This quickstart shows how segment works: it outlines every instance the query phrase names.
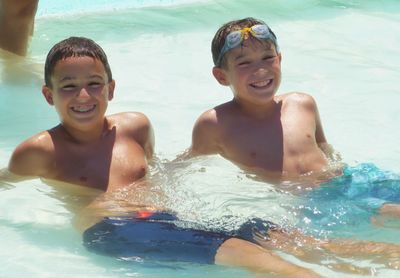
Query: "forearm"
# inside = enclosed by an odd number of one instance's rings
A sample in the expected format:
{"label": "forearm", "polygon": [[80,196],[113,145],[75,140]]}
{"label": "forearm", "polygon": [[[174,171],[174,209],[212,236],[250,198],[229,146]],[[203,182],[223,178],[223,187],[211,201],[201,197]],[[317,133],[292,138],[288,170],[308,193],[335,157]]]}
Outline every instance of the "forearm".
{"label": "forearm", "polygon": [[379,213],[384,216],[387,216],[396,218],[400,218],[400,204],[390,203],[386,203],[379,209]]}
{"label": "forearm", "polygon": [[371,255],[377,255],[389,258],[400,258],[400,245],[379,242],[361,241],[347,239],[345,240],[331,240],[328,242],[321,244],[322,248],[330,252],[341,256],[348,257],[358,256],[359,257],[367,257]]}

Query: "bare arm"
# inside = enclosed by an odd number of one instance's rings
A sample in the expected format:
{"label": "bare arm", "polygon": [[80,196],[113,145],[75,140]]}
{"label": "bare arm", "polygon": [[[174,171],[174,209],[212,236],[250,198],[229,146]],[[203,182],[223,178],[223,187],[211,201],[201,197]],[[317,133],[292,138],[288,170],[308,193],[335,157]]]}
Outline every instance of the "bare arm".
{"label": "bare arm", "polygon": [[315,135],[316,141],[318,145],[325,144],[327,144],[327,142],[323,129],[317,105],[314,100],[314,102],[316,123],[316,130]]}
{"label": "bare arm", "polygon": [[215,154],[219,153],[219,147],[218,140],[220,131],[218,130],[217,125],[217,121],[214,109],[212,109],[202,114],[196,122],[193,129],[192,134],[192,145],[188,151],[187,156],[191,156],[206,155]]}
{"label": "bare arm", "polygon": [[326,156],[329,159],[333,161],[337,161],[341,160],[340,154],[334,150],[334,149],[331,144],[328,143],[325,136],[323,129],[322,124],[317,106],[317,105],[314,100],[315,106],[315,112],[316,126],[316,130],[315,135],[316,141],[319,147],[323,152]]}
{"label": "bare arm", "polygon": [[146,116],[142,115],[140,129],[137,137],[139,142],[145,151],[146,157],[148,160],[152,159],[154,152],[154,147],[155,141],[153,128],[149,120]]}
{"label": "bare arm", "polygon": [[340,154],[334,150],[334,148],[327,141],[326,137],[324,133],[323,128],[318,109],[317,104],[314,99],[313,97],[306,95],[307,96],[306,107],[314,114],[315,118],[315,136],[316,142],[318,146],[329,159],[335,161],[341,160]]}
{"label": "bare arm", "polygon": [[34,19],[38,4],[38,0],[1,0],[0,5],[0,47],[6,50],[22,56],[26,55],[29,37],[33,33]]}
{"label": "bare arm", "polygon": [[143,115],[143,124],[141,130],[142,130],[141,135],[139,139],[139,142],[142,146],[145,152],[146,156],[148,160],[152,159],[154,153],[154,149],[155,141],[153,128],[149,120],[146,116]]}
{"label": "bare arm", "polygon": [[35,177],[45,177],[49,171],[51,166],[52,156],[52,151],[53,145],[51,141],[50,136],[47,132],[43,132],[30,138],[19,145],[14,151],[9,162],[8,169],[12,174],[25,177],[25,179]]}
{"label": "bare arm", "polygon": [[379,213],[382,215],[395,218],[400,218],[400,204],[396,203],[386,203],[379,209]]}
{"label": "bare arm", "polygon": [[131,112],[129,113],[122,113],[118,115],[119,121],[123,125],[128,137],[132,138],[139,143],[142,147],[148,160],[152,159],[154,152],[154,146],[155,142],[154,136],[154,132],[150,121],[144,114],[136,112]]}

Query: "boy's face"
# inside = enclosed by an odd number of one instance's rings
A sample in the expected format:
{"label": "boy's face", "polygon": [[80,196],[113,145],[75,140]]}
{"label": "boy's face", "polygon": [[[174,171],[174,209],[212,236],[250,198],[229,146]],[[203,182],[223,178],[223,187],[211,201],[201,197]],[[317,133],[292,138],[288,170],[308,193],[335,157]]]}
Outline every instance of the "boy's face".
{"label": "boy's face", "polygon": [[109,81],[104,66],[100,60],[90,57],[84,56],[82,57],[71,57],[57,62],[51,77],[51,87],[44,86],[42,91],[49,104],[54,105],[64,126],[79,129],[86,129],[103,123],[108,101],[112,99],[115,85],[115,81]]}
{"label": "boy's face", "polygon": [[242,46],[231,50],[225,54],[225,68],[220,68],[214,67],[213,74],[220,84],[230,86],[233,92],[236,101],[259,105],[271,102],[280,84],[281,78],[281,55],[276,50],[274,45],[267,41],[260,41],[251,37],[244,41]]}

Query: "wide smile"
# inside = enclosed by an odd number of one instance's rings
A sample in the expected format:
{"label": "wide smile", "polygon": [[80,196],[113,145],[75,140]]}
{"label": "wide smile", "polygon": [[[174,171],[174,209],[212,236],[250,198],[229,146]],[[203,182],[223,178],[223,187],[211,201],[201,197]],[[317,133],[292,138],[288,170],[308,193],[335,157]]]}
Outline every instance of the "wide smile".
{"label": "wide smile", "polygon": [[73,106],[70,108],[73,112],[82,114],[91,112],[96,108],[96,104],[91,104],[93,105],[77,105]]}
{"label": "wide smile", "polygon": [[268,79],[266,80],[258,81],[250,83],[249,85],[254,88],[259,89],[264,89],[268,87],[272,84],[273,80],[274,79]]}

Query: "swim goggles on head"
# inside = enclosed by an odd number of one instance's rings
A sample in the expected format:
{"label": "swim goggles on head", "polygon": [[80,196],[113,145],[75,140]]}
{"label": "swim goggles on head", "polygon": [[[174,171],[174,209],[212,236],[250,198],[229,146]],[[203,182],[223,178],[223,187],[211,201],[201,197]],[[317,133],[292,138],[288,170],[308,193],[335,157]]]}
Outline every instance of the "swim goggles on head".
{"label": "swim goggles on head", "polygon": [[256,38],[260,40],[268,40],[272,41],[276,48],[277,52],[279,52],[277,41],[275,36],[267,25],[263,24],[258,24],[251,27],[247,27],[240,30],[231,32],[226,36],[224,45],[219,54],[216,65],[219,66],[225,53],[239,46],[244,40],[248,39],[249,35],[251,35]]}

